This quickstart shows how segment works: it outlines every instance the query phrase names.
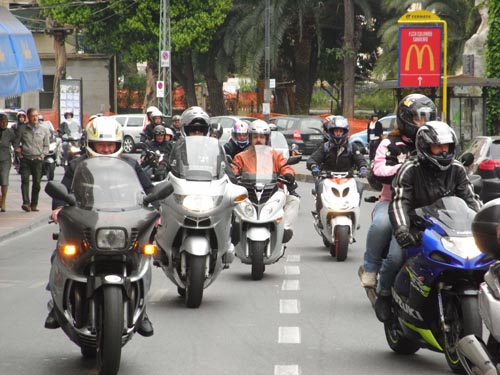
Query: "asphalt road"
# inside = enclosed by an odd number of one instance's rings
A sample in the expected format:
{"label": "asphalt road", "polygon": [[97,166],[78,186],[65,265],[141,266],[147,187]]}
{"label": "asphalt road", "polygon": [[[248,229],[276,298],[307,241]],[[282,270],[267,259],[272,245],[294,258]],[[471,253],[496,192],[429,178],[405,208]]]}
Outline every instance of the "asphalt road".
{"label": "asphalt road", "polygon": [[[153,285],[149,298],[148,313],[155,326],[155,335],[149,339],[136,335],[123,349],[120,375],[142,374],[209,375],[234,374],[269,375],[394,374],[449,374],[444,355],[423,350],[412,356],[395,355],[385,341],[382,324],[378,322],[357,277],[357,269],[361,263],[372,204],[362,203],[361,228],[345,262],[341,263],[332,258],[313,228],[310,213],[313,203],[310,194],[312,184],[302,182],[298,190],[302,194],[301,210],[294,236],[284,258],[274,265],[267,266],[263,280],[251,281],[250,266],[241,264],[237,258],[228,270],[224,270],[218,279],[205,290],[203,302],[199,309],[186,309],[174,286],[158,268],[154,270]],[[47,330],[43,328],[49,294],[45,289],[49,271],[49,258],[54,245],[51,235],[58,228],[54,225],[45,224],[37,229],[0,244],[0,304],[2,312],[0,322],[0,374],[33,375],[65,374],[80,375],[96,374],[94,361],[82,360],[79,348],[66,337],[61,330]]]}

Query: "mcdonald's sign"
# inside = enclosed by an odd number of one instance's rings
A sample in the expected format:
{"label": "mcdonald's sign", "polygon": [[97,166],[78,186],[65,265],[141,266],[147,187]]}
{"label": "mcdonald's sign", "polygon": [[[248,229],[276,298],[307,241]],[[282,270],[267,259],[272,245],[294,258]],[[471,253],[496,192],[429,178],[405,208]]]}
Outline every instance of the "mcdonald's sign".
{"label": "mcdonald's sign", "polygon": [[398,77],[399,87],[441,87],[441,59],[442,37],[442,28],[437,26],[427,27],[424,26],[418,27],[401,26],[399,29],[399,72]]}

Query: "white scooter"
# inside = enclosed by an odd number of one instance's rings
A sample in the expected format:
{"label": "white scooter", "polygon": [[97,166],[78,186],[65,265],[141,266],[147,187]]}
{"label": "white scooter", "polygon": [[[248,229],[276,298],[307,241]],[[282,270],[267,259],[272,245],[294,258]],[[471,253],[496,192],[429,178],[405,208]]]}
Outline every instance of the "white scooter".
{"label": "white scooter", "polygon": [[348,177],[349,172],[330,172],[322,171],[318,178],[322,187],[320,197],[313,190],[314,199],[321,199],[322,203],[322,207],[319,214],[313,212],[314,222],[314,226],[318,234],[322,237],[324,245],[330,248],[330,254],[339,261],[344,261],[347,256],[349,244],[355,241],[354,235],[359,225],[359,216],[360,194],[358,191],[356,181],[353,177]]}
{"label": "white scooter", "polygon": [[224,151],[215,137],[191,136],[178,141],[171,153],[171,170],[166,178],[173,188],[173,193],[161,203],[161,225],[158,229],[155,239],[160,251],[159,256],[155,258],[155,264],[159,265],[170,280],[177,285],[178,294],[185,297],[186,307],[198,308],[202,301],[204,288],[208,287],[217,277],[223,268],[227,268],[234,258],[234,252],[230,237],[232,210],[237,203],[247,198],[246,189],[231,182],[225,172],[226,161]]}
{"label": "white scooter", "polygon": [[[241,175],[240,184],[248,190],[248,198],[235,207],[234,211],[235,217],[232,230],[232,238],[235,244],[236,256],[245,264],[251,264],[251,275],[254,280],[261,280],[266,266],[275,263],[284,255],[285,247],[282,243],[284,228],[284,207],[286,202],[287,186],[280,181],[279,177],[273,171],[272,147],[258,144],[255,148],[256,156],[256,169],[254,174],[245,172]],[[300,161],[300,156],[289,160],[290,165]]]}

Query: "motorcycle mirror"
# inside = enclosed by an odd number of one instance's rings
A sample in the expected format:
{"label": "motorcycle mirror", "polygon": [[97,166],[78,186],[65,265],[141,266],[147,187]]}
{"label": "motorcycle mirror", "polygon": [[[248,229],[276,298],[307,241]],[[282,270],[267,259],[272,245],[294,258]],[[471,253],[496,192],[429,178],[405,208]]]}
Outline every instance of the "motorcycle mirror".
{"label": "motorcycle mirror", "polygon": [[167,181],[165,181],[155,185],[152,192],[145,197],[144,198],[143,203],[145,206],[154,201],[156,201],[164,199],[168,197],[173,191],[173,187],[171,183]]}
{"label": "motorcycle mirror", "polygon": [[464,166],[464,167],[468,167],[473,164],[474,160],[474,156],[472,153],[468,152],[461,156],[460,160]]}
{"label": "motorcycle mirror", "polygon": [[71,206],[76,206],[76,201],[73,195],[69,193],[65,185],[59,182],[53,181],[48,181],[45,187],[45,191],[48,195],[54,199],[60,200],[65,202]]}
{"label": "motorcycle mirror", "polygon": [[302,159],[302,155],[298,155],[296,156],[292,156],[288,159],[287,164],[288,165],[294,165],[299,163]]}

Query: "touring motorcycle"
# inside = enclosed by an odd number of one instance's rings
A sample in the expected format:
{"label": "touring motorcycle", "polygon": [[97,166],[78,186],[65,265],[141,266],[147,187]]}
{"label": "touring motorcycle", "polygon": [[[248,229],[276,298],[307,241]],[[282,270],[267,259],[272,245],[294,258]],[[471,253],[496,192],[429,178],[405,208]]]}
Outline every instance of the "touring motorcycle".
{"label": "touring motorcycle", "polygon": [[421,236],[420,244],[407,248],[407,260],[397,275],[392,290],[392,317],[384,323],[385,336],[391,349],[400,354],[412,354],[422,348],[444,353],[449,366],[455,373],[464,373],[457,349],[457,344],[462,337],[472,334],[481,337],[482,325],[478,310],[478,298],[479,286],[487,269],[493,262],[492,258],[481,253],[475,244],[470,227],[475,212],[468,207],[463,200],[457,197],[443,197],[431,205],[416,209],[412,215],[412,227],[419,229]]}
{"label": "touring motorcycle", "polygon": [[204,290],[213,282],[224,268],[228,267],[234,257],[234,248],[231,243],[230,234],[232,208],[247,197],[246,189],[231,182],[225,172],[226,164],[225,154],[217,139],[212,137],[190,136],[178,141],[171,152],[169,173],[166,181],[172,185],[173,193],[166,199],[161,202],[161,224],[155,238],[160,251],[155,258],[155,264],[159,265],[167,276],[177,287],[178,293],[185,298],[186,307],[197,308],[201,304]]}
{"label": "touring motorcycle", "polygon": [[500,197],[485,204],[476,215],[472,223],[472,230],[477,245],[482,252],[496,260],[484,277],[484,282],[480,284],[479,299],[479,312],[489,333],[485,343],[482,336],[469,335],[461,339],[458,347],[461,361],[469,375],[495,375],[500,374],[498,366],[500,359],[500,285],[499,281],[500,275]]}
{"label": "touring motorcycle", "polygon": [[334,172],[322,171],[318,177],[317,177],[322,185],[322,190],[321,195],[317,195],[315,190],[312,191],[316,199],[321,199],[322,203],[322,207],[319,213],[313,212],[314,221],[313,223],[317,232],[321,237],[325,246],[330,248],[330,254],[339,261],[344,261],[347,257],[349,244],[355,242],[355,233],[359,225],[359,215],[360,195],[355,178],[349,176],[349,172]]}
{"label": "touring motorcycle", "polygon": [[151,257],[156,247],[149,242],[155,223],[161,214],[147,204],[163,198],[172,191],[167,184],[155,185],[153,192],[146,197],[133,167],[122,159],[103,156],[84,160],[76,167],[71,194],[60,182],[48,181],[45,190],[51,197],[68,203],[59,213],[59,232],[54,234],[57,244],[50,271],[49,287],[52,298],[48,307],[54,309],[56,318],[66,335],[79,346],[84,357],[97,357],[99,374],[117,374],[120,365],[121,349],[139,328],[146,307],[146,297],[151,285]]}

